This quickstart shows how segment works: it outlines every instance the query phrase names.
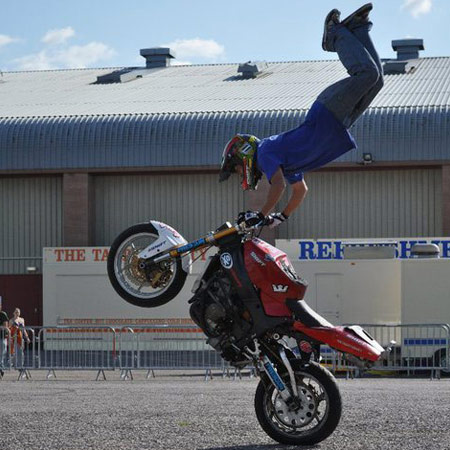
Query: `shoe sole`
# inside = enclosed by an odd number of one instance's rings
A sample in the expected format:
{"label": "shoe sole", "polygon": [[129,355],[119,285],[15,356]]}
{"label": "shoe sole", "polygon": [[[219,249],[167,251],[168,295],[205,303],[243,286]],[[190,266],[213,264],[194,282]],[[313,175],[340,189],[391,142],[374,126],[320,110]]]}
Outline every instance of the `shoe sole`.
{"label": "shoe sole", "polygon": [[336,9],[332,9],[327,15],[325,19],[324,28],[324,30],[322,42],[322,47],[324,51],[328,51],[326,48],[326,47],[327,27],[328,23],[333,15],[336,14],[340,14],[340,11]]}
{"label": "shoe sole", "polygon": [[346,26],[352,21],[354,17],[355,17],[362,14],[361,13],[365,12],[369,13],[373,8],[373,4],[372,3],[368,3],[359,8],[347,17],[341,22],[344,26]]}

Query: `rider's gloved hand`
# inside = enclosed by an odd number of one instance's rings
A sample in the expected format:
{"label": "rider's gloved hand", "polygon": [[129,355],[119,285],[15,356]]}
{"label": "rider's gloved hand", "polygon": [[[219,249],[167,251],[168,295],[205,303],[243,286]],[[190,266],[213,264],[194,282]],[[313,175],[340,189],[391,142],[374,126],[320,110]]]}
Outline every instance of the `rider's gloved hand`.
{"label": "rider's gloved hand", "polygon": [[269,215],[266,220],[267,224],[268,224],[269,228],[274,228],[278,226],[287,220],[289,216],[286,215],[282,212],[277,212],[279,213],[275,213],[269,214]]}
{"label": "rider's gloved hand", "polygon": [[254,227],[261,226],[263,225],[266,219],[264,215],[260,212],[256,211],[245,211],[247,212],[243,212],[239,213],[237,220],[238,225],[245,223],[245,228],[250,228]]}

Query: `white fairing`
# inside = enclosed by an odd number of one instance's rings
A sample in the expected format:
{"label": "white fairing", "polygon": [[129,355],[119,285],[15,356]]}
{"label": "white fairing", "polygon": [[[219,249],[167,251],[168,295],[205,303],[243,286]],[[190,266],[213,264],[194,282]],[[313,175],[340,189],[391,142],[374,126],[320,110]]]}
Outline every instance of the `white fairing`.
{"label": "white fairing", "polygon": [[[138,255],[139,258],[146,259],[156,256],[173,247],[187,244],[187,242],[173,227],[161,222],[152,220],[150,222],[157,231],[159,238],[153,242]],[[183,270],[189,274],[191,270],[191,255],[187,255],[182,258],[182,264]]]}

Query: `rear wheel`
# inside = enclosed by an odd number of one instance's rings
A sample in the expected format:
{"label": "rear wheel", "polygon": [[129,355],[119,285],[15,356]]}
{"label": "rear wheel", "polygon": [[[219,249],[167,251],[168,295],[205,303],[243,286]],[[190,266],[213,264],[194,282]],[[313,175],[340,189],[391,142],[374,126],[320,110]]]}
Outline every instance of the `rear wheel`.
{"label": "rear wheel", "polygon": [[149,222],[130,227],[119,235],[114,241],[110,249],[107,264],[108,275],[111,283],[116,292],[125,300],[134,305],[142,307],[155,307],[163,305],[173,299],[181,290],[185,282],[187,274],[182,267],[181,259],[172,259],[160,262],[150,267],[143,267],[142,261],[138,256],[141,251],[158,239],[158,232]]}
{"label": "rear wheel", "polygon": [[260,425],[269,436],[280,443],[290,445],[313,445],[325,439],[334,431],[338,424],[341,416],[342,404],[340,393],[333,375],[327,370],[318,364],[312,362],[304,366],[300,360],[291,361],[295,376],[301,405],[295,409],[290,408],[282,398],[272,384],[267,380],[267,384],[261,379],[255,395],[255,410]]}

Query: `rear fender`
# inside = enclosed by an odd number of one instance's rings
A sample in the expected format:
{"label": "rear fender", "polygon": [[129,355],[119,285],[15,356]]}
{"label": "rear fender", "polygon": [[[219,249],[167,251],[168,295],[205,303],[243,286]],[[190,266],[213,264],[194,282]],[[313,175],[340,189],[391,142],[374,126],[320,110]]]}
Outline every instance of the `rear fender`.
{"label": "rear fender", "polygon": [[309,327],[299,321],[294,321],[294,329],[301,332],[310,337],[339,351],[353,355],[364,360],[375,361],[379,360],[384,351],[383,347],[369,335],[360,327],[356,326],[348,327],[335,326],[327,327]]}
{"label": "rear fender", "polygon": [[367,343],[371,346],[377,351],[381,352],[382,354],[385,350],[374,338],[361,327],[357,325],[355,325],[351,326],[345,327],[345,330],[349,330],[355,334],[361,339]]}
{"label": "rear fender", "polygon": [[[157,256],[172,248],[187,244],[186,239],[179,234],[174,228],[162,222],[152,220],[150,223],[153,227],[159,236],[157,240],[153,242],[147,247],[139,253],[138,257],[142,259],[149,259]],[[185,272],[189,274],[191,270],[191,256],[189,255],[182,258],[182,267]]]}

